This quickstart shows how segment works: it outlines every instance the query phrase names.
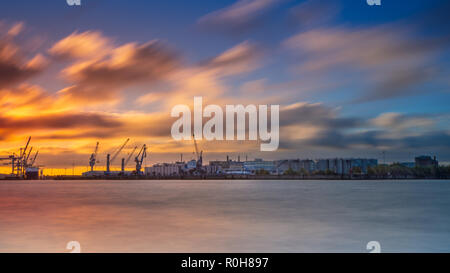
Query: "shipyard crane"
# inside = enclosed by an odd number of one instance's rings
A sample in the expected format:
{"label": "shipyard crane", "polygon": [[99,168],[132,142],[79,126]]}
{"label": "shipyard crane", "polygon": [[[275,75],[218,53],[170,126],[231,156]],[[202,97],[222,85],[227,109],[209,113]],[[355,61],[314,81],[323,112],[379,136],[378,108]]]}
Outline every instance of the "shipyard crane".
{"label": "shipyard crane", "polygon": [[141,170],[143,161],[146,156],[146,148],[147,150],[146,144],[144,144],[141,149],[137,156],[135,157],[136,169],[136,174],[139,175],[141,174]]}
{"label": "shipyard crane", "polygon": [[130,153],[128,158],[127,158],[125,162],[125,166],[128,164],[132,156],[137,149],[139,147],[135,146],[131,153]]}
{"label": "shipyard crane", "polygon": [[194,134],[193,136],[194,144],[196,156],[197,157],[196,160],[197,160],[196,163],[196,169],[199,171],[201,169],[202,165],[202,157],[203,151],[202,151],[199,153],[197,144],[196,139]]}
{"label": "shipyard crane", "polygon": [[129,155],[127,159],[123,158],[122,159],[122,163],[121,170],[123,174],[125,172],[125,168],[126,166],[129,162],[137,148],[137,147],[136,145]]}
{"label": "shipyard crane", "polygon": [[26,144],[25,147],[21,152],[20,158],[23,159],[23,158],[26,153],[26,151],[29,145],[31,139],[31,135],[28,139]]}
{"label": "shipyard crane", "polygon": [[127,139],[119,148],[114,154],[110,160],[110,163],[111,165],[116,158],[126,145],[129,141],[130,140],[128,137]]}
{"label": "shipyard crane", "polygon": [[33,149],[33,147],[31,147],[24,161],[24,166],[27,167],[28,165],[28,161],[30,156]]}
{"label": "shipyard crane", "polygon": [[30,164],[31,168],[33,166],[39,153],[39,151],[40,150],[36,151],[35,155],[32,160]]}
{"label": "shipyard crane", "polygon": [[16,164],[15,164],[18,159],[18,156],[17,158],[14,152],[13,155],[8,156],[10,157],[4,158],[0,158],[0,161],[5,160],[11,160],[11,174],[14,175],[16,171]]}
{"label": "shipyard crane", "polygon": [[5,160],[10,160],[11,168],[11,174],[16,176],[17,177],[24,178],[25,173],[25,169],[29,166],[27,163],[32,151],[32,147],[28,152],[28,148],[31,140],[31,135],[27,140],[26,144],[24,148],[20,148],[20,151],[18,156],[14,153],[11,155],[5,158],[0,158],[0,161]]}
{"label": "shipyard crane", "polygon": [[28,147],[31,140],[31,136],[30,135],[25,146],[25,148],[21,149],[20,156],[18,159],[17,171],[19,176],[24,176],[25,166],[26,162],[25,159],[25,155],[26,157]]}
{"label": "shipyard crane", "polygon": [[[10,160],[14,158],[12,156],[8,156],[10,157],[0,158],[0,161],[5,160]],[[1,165],[8,165],[11,163],[4,163]],[[12,164],[13,166],[15,165],[13,164]]]}
{"label": "shipyard crane", "polygon": [[89,160],[89,164],[91,168],[91,171],[95,170],[94,169],[95,164],[98,163],[97,158],[98,150],[99,146],[99,142],[97,142],[96,145],[94,152],[95,153],[92,153]]}

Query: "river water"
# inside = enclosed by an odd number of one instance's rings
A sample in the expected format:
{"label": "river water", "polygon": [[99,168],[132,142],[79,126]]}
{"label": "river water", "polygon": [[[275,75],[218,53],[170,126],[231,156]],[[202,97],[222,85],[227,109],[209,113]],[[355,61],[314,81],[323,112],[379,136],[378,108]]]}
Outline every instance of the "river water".
{"label": "river water", "polygon": [[68,252],[65,247],[70,240],[80,242],[82,252],[368,252],[366,246],[369,241],[378,241],[382,252],[450,252],[450,181],[242,181],[99,181],[0,181],[0,252]]}

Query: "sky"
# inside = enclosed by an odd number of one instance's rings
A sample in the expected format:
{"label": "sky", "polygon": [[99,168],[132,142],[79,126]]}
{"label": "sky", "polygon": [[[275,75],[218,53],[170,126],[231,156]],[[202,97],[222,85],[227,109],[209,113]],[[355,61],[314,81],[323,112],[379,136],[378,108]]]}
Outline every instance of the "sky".
{"label": "sky", "polygon": [[40,152],[37,162],[46,168],[69,168],[75,166],[84,171],[96,143],[100,142],[99,167],[104,165],[104,158],[130,137],[130,141],[120,156],[125,158],[134,146],[149,145],[149,155],[145,164],[178,160],[182,152],[185,159],[193,158],[193,141],[174,141],[169,132],[175,119],[170,116],[171,108],[178,104],[192,105],[194,96],[202,96],[205,104],[225,105],[229,104],[280,105],[280,148],[274,152],[260,152],[260,143],[253,141],[199,141],[205,161],[222,159],[226,156],[273,159],[296,158],[351,157],[381,158],[384,150],[387,161],[413,161],[416,155],[436,155],[441,162],[450,162],[450,108],[448,103],[450,96],[450,21],[447,16],[450,8],[446,1],[382,0],[382,6],[369,6],[365,0],[345,0],[337,1],[315,0],[298,1],[290,0],[159,1],[81,0],[81,6],[68,6],[65,0],[45,1],[16,0],[0,3],[0,157],[17,152],[25,143],[28,136],[32,137],[31,145]]}

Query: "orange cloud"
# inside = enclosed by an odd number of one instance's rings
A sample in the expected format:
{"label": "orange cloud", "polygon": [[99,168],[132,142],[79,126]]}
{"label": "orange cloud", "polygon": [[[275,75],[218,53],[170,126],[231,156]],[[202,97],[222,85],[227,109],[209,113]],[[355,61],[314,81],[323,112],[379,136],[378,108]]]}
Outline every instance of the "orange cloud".
{"label": "orange cloud", "polygon": [[16,23],[9,29],[7,33],[8,35],[13,37],[19,35],[23,30],[25,26],[26,25],[22,22],[17,22],[19,23]]}
{"label": "orange cloud", "polygon": [[48,52],[53,55],[58,57],[74,59],[97,58],[101,57],[109,53],[112,49],[111,40],[103,36],[100,32],[92,31],[89,31],[81,33],[76,32],[61,40],[56,43]]}
{"label": "orange cloud", "polygon": [[104,37],[98,32],[85,32],[83,33],[75,33],[59,41],[50,49],[50,53],[56,56],[70,57],[75,60],[73,64],[63,70],[63,75],[72,85],[60,91],[59,95],[67,101],[88,104],[93,104],[109,102],[118,102],[123,91],[127,87],[143,84],[151,84],[167,78],[178,66],[179,61],[177,55],[171,50],[160,42],[154,41],[143,44],[131,43],[116,47],[111,43],[109,39]]}
{"label": "orange cloud", "polygon": [[[3,88],[12,86],[40,73],[45,68],[46,62],[45,58],[40,54],[29,60],[23,57],[20,48],[12,41],[11,37],[2,37],[0,32],[0,89]],[[14,34],[18,34],[23,26],[19,24],[10,30]]]}
{"label": "orange cloud", "polygon": [[[184,104],[191,105],[194,96],[204,96],[205,103],[224,104],[228,101],[233,101],[229,94],[230,88],[224,83],[223,78],[245,74],[253,71],[260,67],[262,51],[254,44],[247,41],[235,46],[201,63],[201,64],[188,67],[181,67],[169,76],[167,82],[171,87],[168,91],[159,93],[150,93],[142,96],[137,100],[138,104],[154,103],[155,98],[163,98],[162,101],[167,110],[175,105],[180,104]],[[167,96],[169,92],[171,95]]]}

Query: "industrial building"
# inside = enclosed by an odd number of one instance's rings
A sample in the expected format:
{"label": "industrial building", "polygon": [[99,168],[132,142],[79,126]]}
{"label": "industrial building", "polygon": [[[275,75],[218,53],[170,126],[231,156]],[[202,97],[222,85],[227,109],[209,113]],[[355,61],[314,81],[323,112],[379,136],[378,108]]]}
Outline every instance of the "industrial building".
{"label": "industrial building", "polygon": [[275,161],[264,161],[263,159],[257,158],[252,161],[245,161],[243,164],[243,168],[253,174],[257,173],[259,171],[263,171],[267,172],[271,174],[275,174],[276,172],[276,168]]}
{"label": "industrial building", "polygon": [[330,159],[325,159],[309,160],[311,159],[302,160],[298,159],[294,160],[281,160],[277,161],[277,170],[276,170],[278,174],[283,174],[289,170],[296,172],[305,172],[309,174],[316,172],[329,172],[337,174],[351,174],[353,169],[357,167],[361,169],[362,174],[367,174],[369,167],[373,167],[378,165],[378,159],[360,159],[362,158],[354,159],[332,158]]}
{"label": "industrial building", "polygon": [[183,165],[178,163],[162,163],[160,164],[156,164],[150,167],[146,167],[145,170],[145,174],[148,176],[179,176],[182,172]]}
{"label": "industrial building", "polygon": [[292,159],[288,160],[279,160],[275,162],[277,168],[276,170],[278,174],[283,174],[289,171],[301,172],[312,173],[315,169],[316,163],[312,160],[307,159],[305,160],[295,159]]}
{"label": "industrial building", "polygon": [[437,168],[439,164],[435,156],[433,158],[430,156],[420,156],[415,158],[415,166],[421,168]]}

